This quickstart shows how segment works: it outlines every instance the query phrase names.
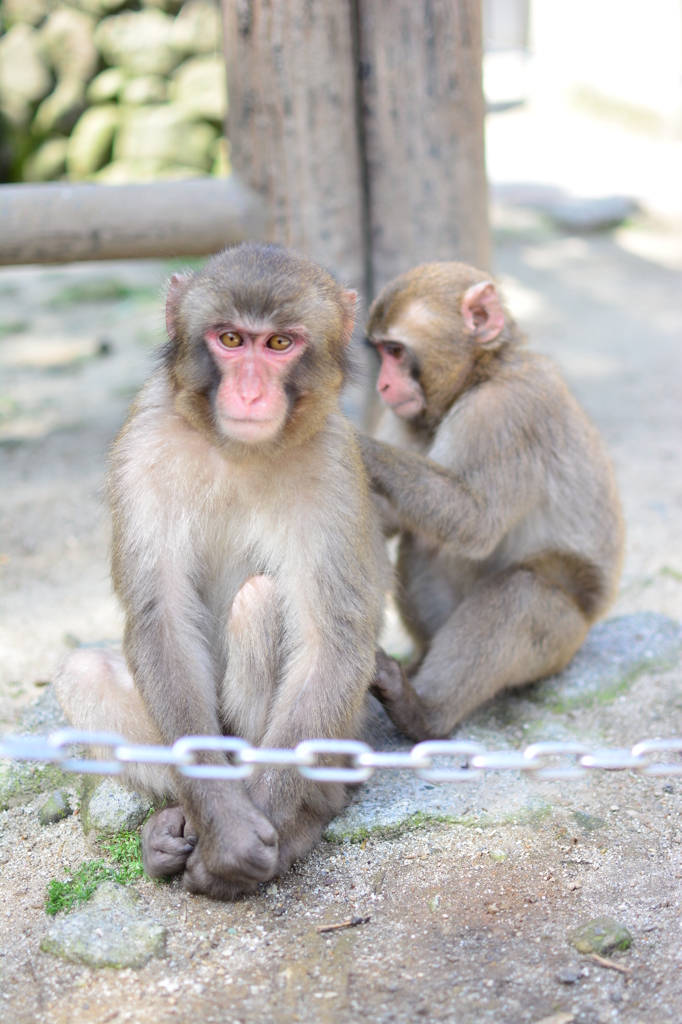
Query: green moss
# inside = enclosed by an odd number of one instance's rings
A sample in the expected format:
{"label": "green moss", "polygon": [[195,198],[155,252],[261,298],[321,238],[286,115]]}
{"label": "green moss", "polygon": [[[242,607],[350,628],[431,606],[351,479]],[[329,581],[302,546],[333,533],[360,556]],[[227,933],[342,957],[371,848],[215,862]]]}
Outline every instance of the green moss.
{"label": "green moss", "polygon": [[371,839],[395,839],[404,834],[435,825],[454,825],[467,828],[479,828],[483,830],[506,825],[519,824],[538,827],[550,817],[553,811],[553,805],[539,802],[532,806],[519,808],[502,817],[444,814],[424,812],[416,812],[398,821],[374,826],[363,825],[345,827],[343,818],[333,821],[323,836],[324,841],[335,844],[346,842],[359,844]]}
{"label": "green moss", "polygon": [[123,832],[106,843],[101,844],[103,849],[107,851],[109,858],[86,861],[72,874],[63,881],[52,879],[47,886],[45,910],[51,917],[61,911],[69,911],[75,906],[88,901],[102,881],[113,881],[123,885],[135,881],[144,874],[141,852],[141,840],[138,832]]}
{"label": "green moss", "polygon": [[586,831],[593,831],[604,827],[605,823],[604,819],[579,811],[575,811],[573,816],[577,824]]}
{"label": "green moss", "polygon": [[32,798],[36,795],[47,790],[52,790],[73,785],[73,776],[63,772],[56,765],[48,764],[32,764],[28,762],[5,762],[0,765],[0,810],[4,810],[13,805]]}
{"label": "green moss", "polygon": [[154,299],[158,299],[158,290],[154,288],[136,288],[116,280],[105,280],[88,281],[68,287],[59,292],[52,300],[50,305],[56,307],[86,303],[111,302],[133,297]]}
{"label": "green moss", "polygon": [[194,257],[184,257],[178,260],[171,260],[166,262],[164,268],[169,274],[176,273],[183,273],[189,271],[201,271],[210,256],[196,256]]}
{"label": "green moss", "polygon": [[585,922],[576,929],[568,936],[568,941],[582,954],[596,953],[602,955],[606,955],[615,950],[626,951],[632,944],[632,936],[627,928],[612,918],[602,917]]}
{"label": "green moss", "polygon": [[122,832],[108,842],[100,844],[107,850],[111,859],[117,867],[114,880],[123,885],[136,880],[144,874],[142,859],[141,842],[140,833],[136,832]]}
{"label": "green moss", "polygon": [[451,815],[443,815],[417,812],[397,822],[369,827],[365,825],[346,829],[339,827],[340,822],[333,823],[324,835],[324,841],[331,843],[340,843],[348,841],[354,844],[359,844],[371,838],[386,839],[392,839],[413,831],[436,824],[466,824],[473,823],[473,819],[469,820]]}
{"label": "green moss", "polygon": [[534,698],[541,702],[554,713],[563,714],[578,708],[587,709],[604,706],[612,703],[621,695],[628,692],[640,675],[646,672],[657,672],[666,671],[676,666],[678,657],[672,655],[655,658],[644,658],[636,664],[619,679],[611,683],[603,684],[597,689],[583,693],[574,697],[562,698],[551,691],[551,687],[541,683]]}
{"label": "green moss", "polygon": [[85,862],[71,875],[64,881],[53,879],[48,882],[45,905],[45,910],[48,915],[52,916],[61,911],[69,911],[75,906],[88,900],[101,882],[111,877],[110,869],[102,859]]}
{"label": "green moss", "polygon": [[0,322],[0,337],[7,335],[22,333],[27,332],[29,325],[27,321],[12,321],[10,322]]}

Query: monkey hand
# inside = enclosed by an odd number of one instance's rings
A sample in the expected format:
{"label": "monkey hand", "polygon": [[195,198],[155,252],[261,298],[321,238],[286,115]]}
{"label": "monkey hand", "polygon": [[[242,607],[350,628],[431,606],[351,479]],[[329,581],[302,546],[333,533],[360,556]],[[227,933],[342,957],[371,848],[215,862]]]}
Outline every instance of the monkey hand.
{"label": "monkey hand", "polygon": [[145,872],[152,878],[174,875],[182,872],[189,857],[197,844],[197,833],[180,805],[164,808],[154,814],[147,822],[142,831],[142,855]]}
{"label": "monkey hand", "polygon": [[200,840],[195,852],[187,861],[185,883],[191,890],[213,895],[207,879],[211,876],[237,886],[239,891],[253,891],[257,883],[268,880],[276,873],[278,857],[278,837],[275,829],[268,819],[252,802],[242,784],[232,785],[219,782],[202,786],[203,798],[197,808]]}

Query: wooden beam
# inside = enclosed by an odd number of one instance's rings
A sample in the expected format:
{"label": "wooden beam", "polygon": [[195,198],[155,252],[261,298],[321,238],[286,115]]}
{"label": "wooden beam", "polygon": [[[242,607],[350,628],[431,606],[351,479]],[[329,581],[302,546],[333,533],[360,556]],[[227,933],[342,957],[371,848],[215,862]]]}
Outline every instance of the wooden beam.
{"label": "wooden beam", "polygon": [[185,180],[114,186],[80,183],[0,185],[0,265],[68,262],[86,260],[204,255],[245,240],[266,238],[268,231],[267,216],[262,201],[234,175],[225,179],[206,177]]}

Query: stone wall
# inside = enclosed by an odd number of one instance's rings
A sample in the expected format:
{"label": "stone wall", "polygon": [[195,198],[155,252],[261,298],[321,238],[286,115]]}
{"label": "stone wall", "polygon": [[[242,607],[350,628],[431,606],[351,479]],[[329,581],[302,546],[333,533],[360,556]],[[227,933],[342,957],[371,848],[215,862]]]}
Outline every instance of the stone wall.
{"label": "stone wall", "polygon": [[219,5],[209,0],[0,0],[0,181],[92,180],[109,184],[229,173],[228,143],[222,134],[227,102]]}

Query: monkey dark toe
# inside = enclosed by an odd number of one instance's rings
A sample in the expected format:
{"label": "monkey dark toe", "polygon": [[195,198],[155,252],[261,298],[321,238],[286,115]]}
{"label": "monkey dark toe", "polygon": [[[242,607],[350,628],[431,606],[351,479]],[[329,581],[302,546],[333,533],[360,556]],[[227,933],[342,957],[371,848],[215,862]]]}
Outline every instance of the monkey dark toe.
{"label": "monkey dark toe", "polygon": [[378,649],[376,659],[376,672],[370,688],[372,692],[382,704],[397,702],[404,697],[405,679],[402,667],[396,660],[385,654],[384,650]]}
{"label": "monkey dark toe", "polygon": [[180,873],[184,870],[188,858],[196,846],[197,834],[181,806],[175,806],[162,809],[154,814],[145,825],[142,831],[142,856],[145,872],[152,878],[165,877]]}
{"label": "monkey dark toe", "polygon": [[379,649],[376,660],[376,673],[370,689],[384,707],[388,716],[397,728],[412,740],[419,741],[432,738],[436,735],[427,723],[421,703],[403,669],[399,663]]}

